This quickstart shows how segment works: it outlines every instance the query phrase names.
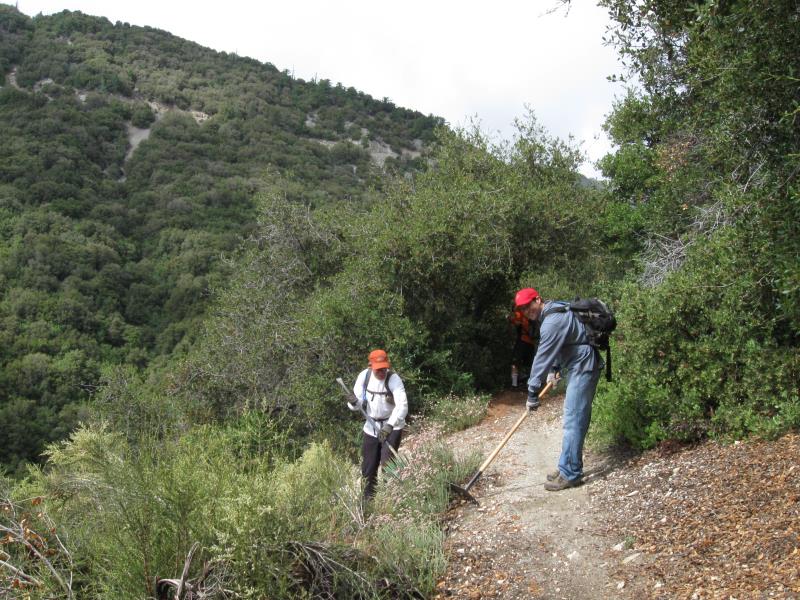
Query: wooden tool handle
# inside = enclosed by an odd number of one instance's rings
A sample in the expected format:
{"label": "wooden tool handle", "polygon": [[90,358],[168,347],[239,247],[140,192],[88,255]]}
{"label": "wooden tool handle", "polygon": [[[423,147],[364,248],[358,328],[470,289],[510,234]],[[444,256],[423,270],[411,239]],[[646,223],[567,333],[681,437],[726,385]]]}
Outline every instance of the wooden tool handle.
{"label": "wooden tool handle", "polygon": [[[483,472],[489,465],[519,427],[528,415],[530,411],[526,409],[522,416],[517,421],[500,443],[479,468],[479,472]],[[543,398],[546,393],[552,388],[554,382],[550,382],[542,389],[537,398]]]}

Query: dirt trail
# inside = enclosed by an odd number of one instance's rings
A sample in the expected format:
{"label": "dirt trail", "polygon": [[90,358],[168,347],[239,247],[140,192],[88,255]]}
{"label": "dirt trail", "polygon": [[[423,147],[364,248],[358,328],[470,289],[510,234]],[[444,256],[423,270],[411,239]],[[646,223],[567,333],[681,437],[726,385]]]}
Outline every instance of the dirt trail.
{"label": "dirt trail", "polygon": [[[710,441],[688,445],[668,442],[639,455],[625,457],[585,453],[585,485],[560,492],[546,492],[543,488],[546,474],[554,469],[560,451],[563,396],[553,395],[526,420],[472,491],[482,505],[460,504],[448,513],[448,571],[438,584],[437,598],[574,599],[733,600],[746,598],[800,600],[800,433],[790,432],[775,440],[752,439],[728,444]],[[477,426],[448,437],[453,449],[487,456],[524,410],[525,392],[506,392],[493,399],[488,416]]]}
{"label": "dirt trail", "polygon": [[[529,416],[472,490],[481,506],[463,503],[454,508],[450,515],[446,548],[450,565],[446,576],[439,582],[437,598],[505,598],[578,599],[637,598],[635,585],[616,576],[617,566],[634,554],[618,539],[612,539],[602,533],[603,511],[591,502],[592,484],[611,472],[619,462],[611,457],[585,454],[586,482],[583,486],[559,492],[544,491],[545,474],[555,470],[561,446],[561,413],[564,396],[557,394],[546,399],[540,409]],[[451,436],[450,441],[458,451],[476,451],[486,457],[523,412],[525,393],[512,391],[501,394],[493,400],[487,417],[477,427]]]}

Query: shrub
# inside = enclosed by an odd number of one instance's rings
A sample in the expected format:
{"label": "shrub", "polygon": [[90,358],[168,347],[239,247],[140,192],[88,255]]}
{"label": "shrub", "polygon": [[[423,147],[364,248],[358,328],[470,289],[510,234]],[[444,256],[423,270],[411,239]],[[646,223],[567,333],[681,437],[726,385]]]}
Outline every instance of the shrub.
{"label": "shrub", "polygon": [[602,387],[596,405],[596,420],[608,437],[627,440],[640,447],[650,447],[665,439],[696,440],[706,436],[739,437],[754,433],[770,436],[799,425],[797,380],[800,376],[800,357],[774,312],[775,295],[758,266],[759,253],[737,227],[728,227],[695,244],[681,269],[670,274],[659,287],[644,289],[633,283],[624,288],[619,305],[619,330],[615,335],[615,384]]}
{"label": "shrub", "polygon": [[74,556],[80,557],[81,565],[75,586],[87,597],[138,597],[155,595],[155,578],[179,576],[188,551],[195,541],[207,549],[215,539],[213,523],[217,523],[224,499],[237,488],[242,477],[228,448],[227,437],[211,430],[199,428],[178,439],[154,439],[141,436],[134,444],[100,424],[77,430],[68,441],[50,447],[48,469],[37,480],[54,516],[67,533]]}
{"label": "shrub", "polygon": [[155,116],[149,106],[141,104],[136,106],[133,110],[131,116],[131,122],[133,126],[144,129],[149,127],[155,120]]}

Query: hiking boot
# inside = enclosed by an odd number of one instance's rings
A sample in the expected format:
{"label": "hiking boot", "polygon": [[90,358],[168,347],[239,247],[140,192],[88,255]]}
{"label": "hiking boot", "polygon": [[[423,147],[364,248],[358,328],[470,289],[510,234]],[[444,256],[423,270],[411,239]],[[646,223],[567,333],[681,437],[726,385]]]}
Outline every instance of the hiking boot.
{"label": "hiking boot", "polygon": [[582,478],[577,478],[573,480],[567,480],[560,474],[553,480],[543,485],[546,491],[558,491],[578,486],[582,484]]}
{"label": "hiking boot", "polygon": [[547,481],[550,482],[554,481],[559,477],[560,473],[560,472],[557,468],[556,470],[552,472],[547,474],[546,477]]}

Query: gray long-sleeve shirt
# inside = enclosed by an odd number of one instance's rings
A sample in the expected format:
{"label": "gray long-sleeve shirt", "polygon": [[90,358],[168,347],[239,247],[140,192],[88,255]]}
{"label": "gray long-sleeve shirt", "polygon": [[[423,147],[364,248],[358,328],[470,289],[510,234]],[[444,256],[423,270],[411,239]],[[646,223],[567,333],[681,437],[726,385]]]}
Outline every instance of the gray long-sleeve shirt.
{"label": "gray long-sleeve shirt", "polygon": [[602,361],[596,351],[588,344],[584,326],[572,311],[558,312],[552,310],[564,306],[568,303],[557,301],[546,302],[542,312],[539,347],[533,362],[528,383],[529,390],[540,390],[544,387],[547,375],[554,364],[560,366],[563,374],[570,372],[580,373],[602,368]]}

